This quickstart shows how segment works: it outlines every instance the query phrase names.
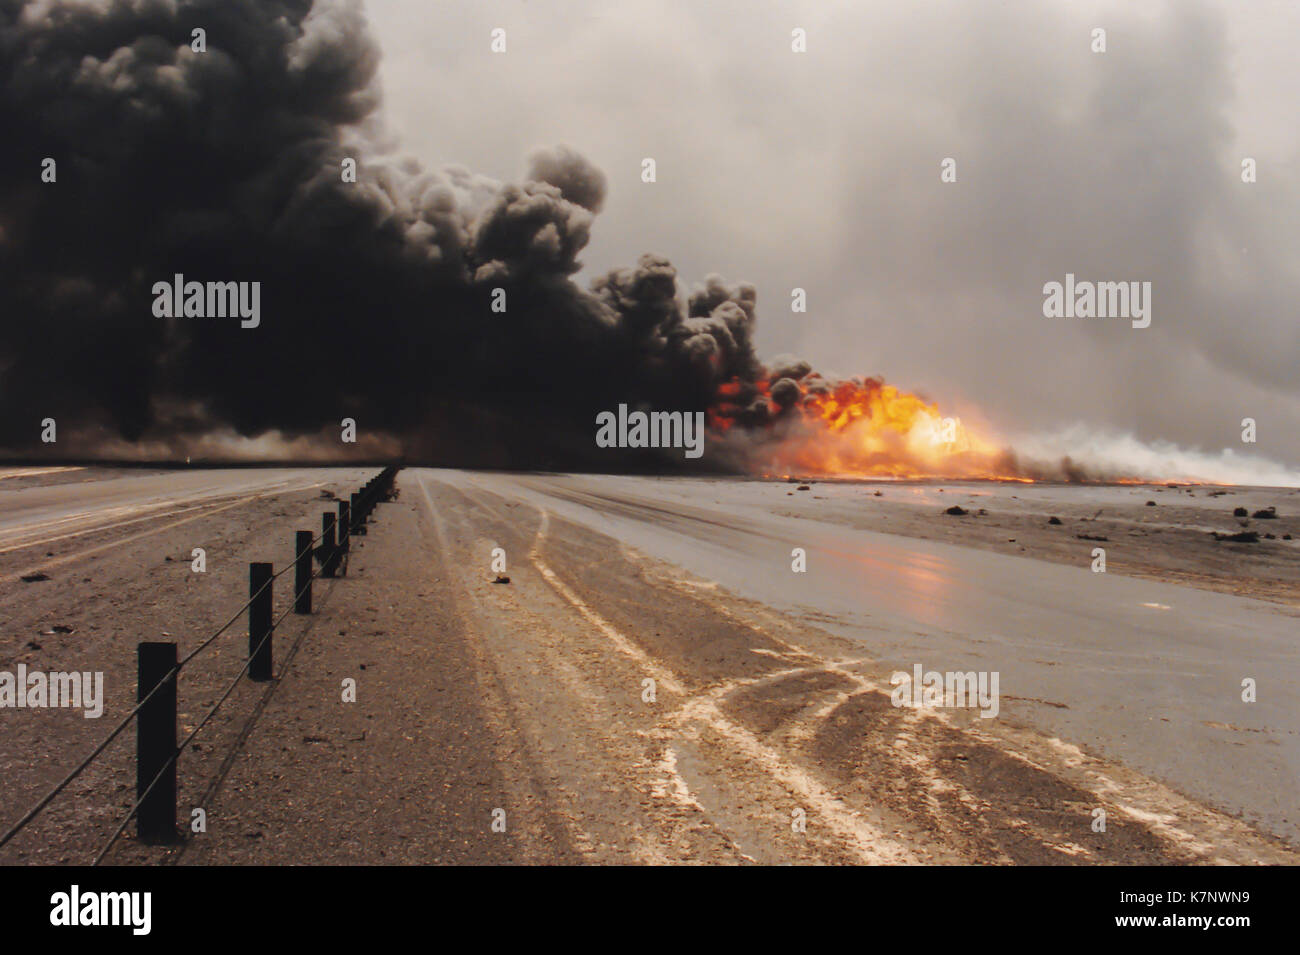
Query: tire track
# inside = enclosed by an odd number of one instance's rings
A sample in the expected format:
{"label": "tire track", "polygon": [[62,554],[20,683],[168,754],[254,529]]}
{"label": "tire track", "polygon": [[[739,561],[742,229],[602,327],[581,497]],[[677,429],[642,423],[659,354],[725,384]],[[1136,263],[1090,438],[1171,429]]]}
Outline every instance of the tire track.
{"label": "tire track", "polygon": [[[861,817],[860,813],[842,802],[810,772],[793,763],[722,713],[717,700],[747,681],[736,681],[695,694],[688,694],[680,677],[665,665],[657,661],[586,602],[553,571],[541,556],[549,532],[550,518],[547,509],[533,505],[539,513],[539,524],[527,558],[541,576],[569,606],[621,654],[629,658],[669,693],[685,699],[661,721],[683,732],[692,722],[726,740],[738,756],[756,766],[783,789],[815,809],[820,819],[837,832],[860,861],[869,864],[894,864],[920,861],[913,852]],[[709,815],[707,810],[676,771],[676,760],[670,745],[658,766],[673,769],[663,779],[661,791]],[[798,648],[782,643],[792,651],[802,653]]]}

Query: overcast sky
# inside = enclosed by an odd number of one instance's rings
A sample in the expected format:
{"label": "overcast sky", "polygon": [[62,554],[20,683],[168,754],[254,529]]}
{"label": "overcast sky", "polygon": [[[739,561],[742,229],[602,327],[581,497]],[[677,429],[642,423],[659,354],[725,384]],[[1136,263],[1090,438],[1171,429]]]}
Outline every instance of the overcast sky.
{"label": "overcast sky", "polygon": [[[819,0],[801,3],[760,0],[418,0],[367,0],[368,15],[383,51],[384,117],[403,148],[431,164],[457,163],[501,180],[520,178],[529,148],[563,142],[583,152],[609,175],[609,195],[584,257],[584,276],[632,262],[644,251],[668,255],[688,283],[715,272],[758,285],[760,354],[794,351],[829,372],[881,375],[1010,436],[1059,430],[1071,424],[1300,463],[1300,380],[1297,376],[1297,203],[1300,4],[1254,0],[1158,3]],[[1042,286],[1069,273],[1084,281],[1152,281],[1152,323],[1140,331],[1121,319],[1044,318]],[[1240,420],[1259,420],[1258,446],[1240,444]],[[808,290],[808,314],[792,314],[789,296],[795,286]],[[1242,158],[1258,161],[1258,183],[1241,183]],[[644,157],[657,160],[658,182],[640,182]],[[957,182],[940,183],[940,162],[957,160]],[[491,53],[490,32],[506,29],[507,53]],[[807,53],[791,52],[791,30],[807,30]],[[1091,52],[1095,27],[1106,29],[1106,53]]]}

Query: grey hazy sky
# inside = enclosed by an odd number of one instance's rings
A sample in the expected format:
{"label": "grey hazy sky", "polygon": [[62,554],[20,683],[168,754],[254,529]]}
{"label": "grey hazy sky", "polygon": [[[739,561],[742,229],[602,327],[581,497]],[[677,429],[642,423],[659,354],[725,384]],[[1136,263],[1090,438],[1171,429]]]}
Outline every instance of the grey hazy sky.
{"label": "grey hazy sky", "polygon": [[[606,171],[610,192],[583,260],[590,275],[653,251],[670,257],[687,283],[713,272],[758,285],[760,354],[796,352],[828,372],[881,375],[1005,434],[1056,433],[1071,424],[1300,464],[1300,379],[1297,375],[1298,197],[1300,4],[1259,0],[1100,3],[1059,0],[805,0],[367,0],[366,9],[381,46],[386,123],[405,149],[434,166],[454,162],[499,179],[519,178],[529,148],[563,141]],[[1082,279],[1152,281],[1153,324],[1138,331],[1122,320],[1044,319],[1042,285],[1069,272]],[[1246,415],[1259,419],[1259,445],[1243,449],[1239,424]],[[1258,184],[1242,184],[1239,164],[1246,155],[1258,160]],[[798,285],[808,292],[808,314],[791,314],[790,291]],[[493,27],[507,29],[508,53],[489,52]],[[640,182],[641,159],[656,158],[659,182]],[[957,159],[957,183],[939,182],[942,158]],[[1090,52],[1092,28],[1106,28],[1108,52]],[[808,30],[808,53],[790,51],[793,28]]]}

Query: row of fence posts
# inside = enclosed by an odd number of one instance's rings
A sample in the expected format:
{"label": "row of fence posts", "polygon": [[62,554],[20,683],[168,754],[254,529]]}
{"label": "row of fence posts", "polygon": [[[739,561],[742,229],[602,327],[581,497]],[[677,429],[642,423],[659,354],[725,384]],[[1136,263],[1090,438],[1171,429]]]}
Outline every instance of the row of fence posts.
{"label": "row of fence posts", "polygon": [[[173,642],[139,642],[137,701],[146,700],[137,713],[137,835],[145,843],[169,843],[176,839],[177,760],[177,644]],[[335,578],[350,548],[350,537],[365,534],[365,522],[376,505],[389,494],[398,468],[389,466],[346,500],[337,500],[337,513],[324,512],[320,542],[314,550],[312,531],[298,530],[295,536],[295,562],[294,613],[312,614],[313,559],[320,560],[322,577]],[[273,678],[272,620],[272,595],[273,565],[264,561],[249,564],[249,679],[266,682]]]}

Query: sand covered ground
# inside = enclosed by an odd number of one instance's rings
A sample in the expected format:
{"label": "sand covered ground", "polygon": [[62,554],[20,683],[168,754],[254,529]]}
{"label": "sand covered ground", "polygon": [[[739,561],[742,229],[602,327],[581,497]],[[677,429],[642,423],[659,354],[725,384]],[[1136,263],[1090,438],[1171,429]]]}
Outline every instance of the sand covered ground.
{"label": "sand covered ground", "polygon": [[[276,681],[240,685],[180,761],[180,817],[203,807],[209,828],[167,848],[141,846],[128,830],[107,861],[129,864],[632,862],[1168,864],[1293,862],[1300,832],[1294,797],[1300,757],[1294,629],[1298,494],[1271,489],[813,482],[511,474],[410,469],[398,475],[399,498],[379,508],[341,578],[320,585],[311,617],[289,616],[276,635]],[[74,710],[0,711],[0,782],[7,825],[77,762],[134,702],[136,641],[174,639],[185,653],[219,625],[246,597],[248,560],[289,561],[294,529],[318,527],[320,513],[372,473],[362,469],[205,472],[82,469],[0,480],[1,668],[104,671],[104,718],[90,721]],[[0,863],[89,862],[134,800],[134,732],[130,730],[0,856]],[[914,665],[1000,672],[999,713],[891,706],[890,672]],[[248,643],[243,619],[182,674],[179,731],[193,730],[243,664]],[[1277,518],[1244,518],[1262,538],[1252,545],[1213,539],[1242,529],[1232,508],[1276,508]],[[1241,674],[1261,679],[1259,704],[1241,703]],[[1088,572],[1097,546],[1108,549],[1107,574]],[[507,582],[489,570],[497,547],[507,554]],[[192,572],[192,547],[207,548],[207,572]],[[808,572],[792,572],[793,547],[807,548]],[[356,681],[356,703],[340,699],[343,680]],[[1105,833],[1091,828],[1097,808],[1111,820]],[[509,821],[505,833],[491,828],[498,808]]]}

